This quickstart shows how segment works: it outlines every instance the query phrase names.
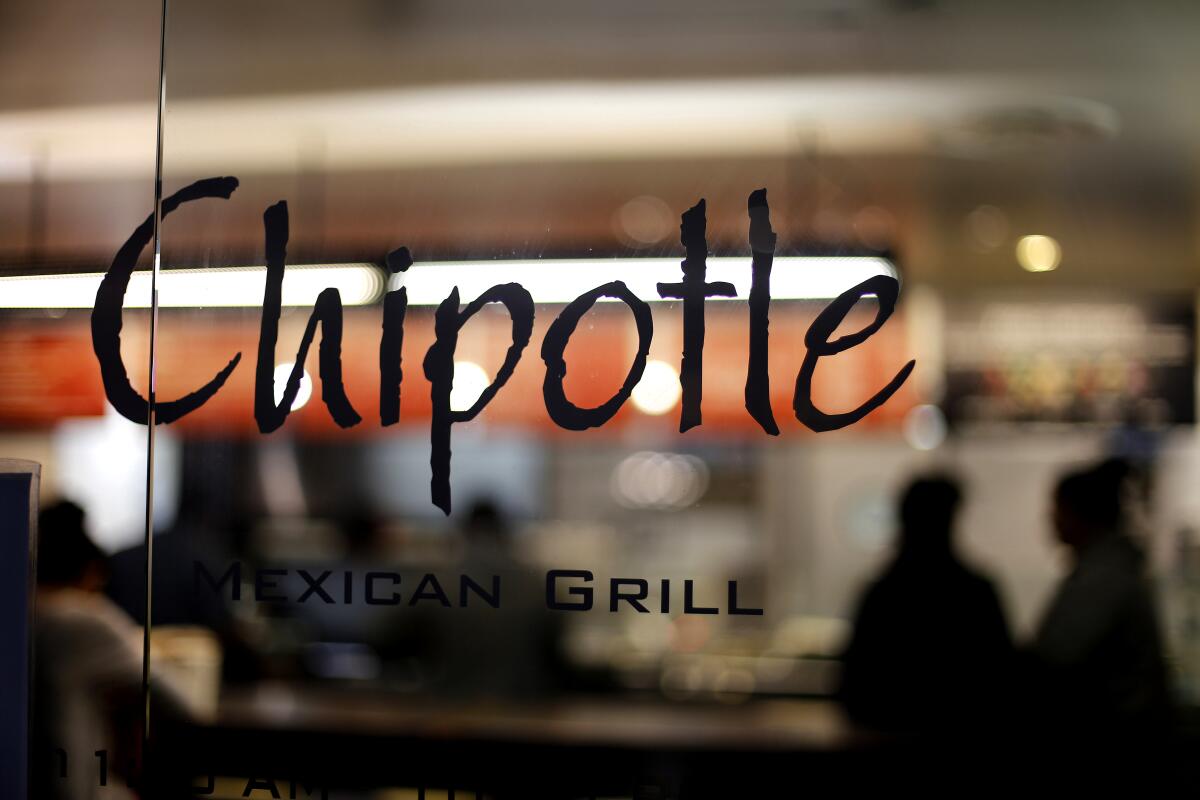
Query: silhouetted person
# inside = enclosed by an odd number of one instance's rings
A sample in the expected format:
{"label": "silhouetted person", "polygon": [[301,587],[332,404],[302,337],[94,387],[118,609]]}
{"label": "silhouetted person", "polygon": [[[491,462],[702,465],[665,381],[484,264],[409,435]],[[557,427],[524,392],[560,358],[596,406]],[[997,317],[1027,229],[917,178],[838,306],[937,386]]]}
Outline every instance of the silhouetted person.
{"label": "silhouetted person", "polygon": [[[218,556],[206,546],[211,538],[207,531],[185,524],[181,527],[154,536],[153,603],[153,625],[158,626],[199,626],[211,630],[219,639],[223,652],[223,670],[226,676],[236,680],[254,677],[257,672],[256,657],[219,592],[202,583],[197,577],[198,564],[211,575],[219,577],[228,569],[229,559]],[[106,594],[140,626],[145,623],[145,572],[146,548],[143,542],[113,554],[108,560],[110,576],[105,589]]]}
{"label": "silhouetted person", "polygon": [[511,523],[500,507],[489,499],[478,499],[471,505],[461,525],[466,548],[458,569],[490,589],[492,576],[498,576],[500,588],[499,608],[493,608],[476,600],[467,607],[441,611],[438,615],[434,646],[434,688],[449,696],[460,698],[527,698],[551,692],[556,688],[559,668],[557,653],[558,633],[557,618],[545,608],[544,582],[528,567],[520,562],[513,553]]}
{"label": "silhouetted person", "polygon": [[[142,629],[102,593],[109,574],[105,556],[86,535],[84,510],[72,503],[62,502],[46,507],[39,516],[35,640],[36,691],[34,712],[36,756],[34,777],[35,797],[80,800],[129,797],[119,775],[136,748],[138,726],[142,715]],[[166,679],[155,673],[155,711],[173,715],[185,715],[184,706]],[[101,788],[96,751],[105,751],[108,765],[107,785]],[[66,757],[66,776],[62,775],[57,749]]]}
{"label": "silhouetted person", "polygon": [[1052,726],[1073,728],[1090,737],[1111,739],[1115,735],[1126,740],[1163,731],[1168,718],[1170,705],[1159,624],[1141,550],[1127,534],[1127,517],[1123,502],[1129,490],[1129,468],[1123,462],[1111,460],[1093,468],[1071,472],[1060,479],[1054,493],[1053,523],[1058,539],[1072,551],[1074,568],[1059,586],[1039,626],[1031,649],[1034,665],[1036,714]]}
{"label": "silhouetted person", "polygon": [[852,639],[844,655],[840,697],[850,715],[858,722],[881,729],[911,731],[934,731],[951,735],[963,725],[982,727],[992,722],[1003,701],[1011,659],[1011,641],[997,594],[990,581],[960,561],[953,544],[954,520],[962,498],[957,482],[947,477],[923,477],[912,482],[901,498],[899,549],[891,562],[865,592],[855,617]]}

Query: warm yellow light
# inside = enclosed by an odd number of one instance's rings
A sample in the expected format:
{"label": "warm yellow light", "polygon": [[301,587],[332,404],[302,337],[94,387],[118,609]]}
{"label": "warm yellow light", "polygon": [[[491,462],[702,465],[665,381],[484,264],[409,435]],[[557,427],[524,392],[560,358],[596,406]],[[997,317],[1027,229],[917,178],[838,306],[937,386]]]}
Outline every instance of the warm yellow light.
{"label": "warm yellow light", "polygon": [[[294,361],[277,365],[273,375],[275,404],[277,405],[282,402],[288,379],[294,367]],[[291,410],[295,411],[305,406],[311,397],[313,389],[313,382],[307,370],[303,370],[297,393],[291,405]]]}
{"label": "warm yellow light", "polygon": [[469,410],[492,381],[489,375],[481,366],[472,361],[454,361],[454,367],[450,399],[451,410],[460,412]]}
{"label": "warm yellow light", "polygon": [[632,402],[637,409],[648,415],[660,415],[669,412],[678,403],[681,393],[679,373],[670,365],[661,361],[651,360],[647,364],[640,381],[632,390]]}
{"label": "warm yellow light", "polygon": [[1060,262],[1061,256],[1061,247],[1054,238],[1044,235],[1028,235],[1021,238],[1017,244],[1016,253],[1017,259],[1024,270],[1031,272],[1047,272],[1056,269]]}

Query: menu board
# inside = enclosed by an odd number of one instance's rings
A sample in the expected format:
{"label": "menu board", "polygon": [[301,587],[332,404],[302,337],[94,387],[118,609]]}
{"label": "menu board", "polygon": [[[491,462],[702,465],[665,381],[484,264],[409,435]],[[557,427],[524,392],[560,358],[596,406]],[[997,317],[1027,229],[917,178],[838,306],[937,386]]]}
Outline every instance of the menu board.
{"label": "menu board", "polygon": [[1064,423],[1132,426],[1154,428],[1195,422],[1195,314],[1188,304],[1147,301],[1033,301],[954,303],[948,309],[945,328],[945,412],[950,422],[964,424],[1009,423]]}

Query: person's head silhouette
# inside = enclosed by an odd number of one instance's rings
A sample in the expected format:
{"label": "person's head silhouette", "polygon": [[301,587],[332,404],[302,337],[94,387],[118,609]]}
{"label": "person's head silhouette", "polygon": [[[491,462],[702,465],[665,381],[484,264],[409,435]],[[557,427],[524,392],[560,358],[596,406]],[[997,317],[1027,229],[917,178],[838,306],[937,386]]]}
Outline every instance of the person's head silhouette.
{"label": "person's head silhouette", "polygon": [[478,498],[471,504],[463,519],[463,531],[469,541],[501,548],[508,547],[511,532],[508,518],[497,503],[488,498]]}
{"label": "person's head silhouette", "polygon": [[49,588],[69,587],[99,592],[108,580],[108,565],[106,556],[92,541],[86,532],[85,511],[74,502],[60,501],[43,508],[39,516],[37,575],[39,585]]}
{"label": "person's head silhouette", "polygon": [[1053,522],[1058,539],[1073,549],[1078,550],[1106,535],[1119,532],[1124,518],[1124,494],[1130,469],[1127,463],[1118,459],[1109,459],[1093,467],[1072,470],[1059,479],[1054,492]]}
{"label": "person's head silhouette", "polygon": [[951,542],[954,520],[962,499],[962,491],[958,481],[949,475],[940,474],[919,477],[912,481],[903,492],[900,505],[900,556],[921,557],[949,554],[951,550]]}

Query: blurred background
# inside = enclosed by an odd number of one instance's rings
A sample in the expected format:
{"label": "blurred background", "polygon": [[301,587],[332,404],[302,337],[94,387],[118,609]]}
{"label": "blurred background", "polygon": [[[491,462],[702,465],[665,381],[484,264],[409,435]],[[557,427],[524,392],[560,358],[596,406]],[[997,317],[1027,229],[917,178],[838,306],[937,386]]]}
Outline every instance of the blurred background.
{"label": "blurred background", "polygon": [[[565,738],[580,745],[677,749],[699,740],[741,750],[837,750],[857,735],[832,702],[859,595],[894,552],[899,492],[916,473],[954,471],[965,487],[957,538],[964,559],[992,577],[1014,641],[1028,642],[1071,563],[1054,537],[1053,482],[1072,464],[1124,456],[1148,476],[1133,531],[1148,559],[1173,693],[1184,708],[1200,700],[1200,446],[1195,431],[1200,110],[1193,101],[1200,8],[1188,3],[951,3],[934,0],[559,3],[396,0],[171,2],[166,29],[165,193],[207,176],[237,176],[233,198],[187,203],[165,221],[158,333],[158,397],[175,398],[203,384],[238,351],[244,360],[209,404],[155,434],[155,623],[178,634],[162,646],[190,674],[193,698],[226,733],[371,731],[418,741]],[[69,498],[87,510],[90,536],[112,560],[108,594],[139,623],[146,452],[145,431],[108,406],[89,338],[96,277],[152,208],[160,9],[155,1],[0,4],[0,453],[42,462],[43,502]],[[421,369],[437,303],[472,263],[551,298],[550,269],[586,270],[585,288],[611,280],[634,259],[665,259],[661,280],[677,280],[680,213],[705,198],[710,254],[749,274],[747,195],[766,187],[777,238],[770,348],[771,397],[781,436],[768,437],[743,409],[749,319],[745,298],[708,302],[703,426],[678,434],[681,306],[655,301],[651,365],[632,399],[606,427],[576,434],[558,429],[543,411],[538,346],[561,301],[539,301],[533,339],[510,382],[475,421],[454,426],[451,516],[429,502],[429,386]],[[289,267],[324,266],[310,292],[290,270],[276,356],[283,385],[318,288],[338,284],[345,305],[345,390],[364,422],[342,431],[321,402],[315,349],[292,414],[280,432],[260,436],[253,420],[253,376],[263,283],[204,284],[205,277],[264,264],[262,210],[281,199],[290,209]],[[868,343],[820,364],[814,399],[829,412],[853,409],[914,357],[918,365],[902,391],[856,426],[818,436],[795,421],[790,403],[808,324],[864,268],[899,276],[898,311]],[[595,406],[619,387],[637,346],[628,310],[607,303],[590,311],[568,348],[568,397]],[[379,425],[378,353],[386,254],[403,245],[413,254],[400,424]],[[455,408],[467,408],[495,373],[510,339],[507,314],[488,307],[463,328],[455,358]],[[360,593],[368,570],[400,573],[401,606],[305,602],[298,570],[333,573],[325,587],[339,600],[346,572]],[[459,575],[507,575],[502,609],[406,605],[423,574],[436,574],[455,604]],[[545,611],[541,576],[550,568],[592,570],[598,606],[588,614]],[[123,351],[133,385],[145,391],[149,342],[148,285],[134,283],[126,300]],[[608,577],[646,577],[656,609],[662,579],[670,579],[674,613],[608,612]],[[693,580],[698,603],[723,605],[729,580],[762,616],[681,615],[683,580]],[[196,562],[217,578],[240,563],[241,599],[196,582]],[[278,569],[285,602],[255,602],[255,569]],[[216,769],[210,796],[240,796],[250,772]],[[373,786],[416,787],[415,766]],[[867,301],[843,330],[862,328],[875,312]]]}

